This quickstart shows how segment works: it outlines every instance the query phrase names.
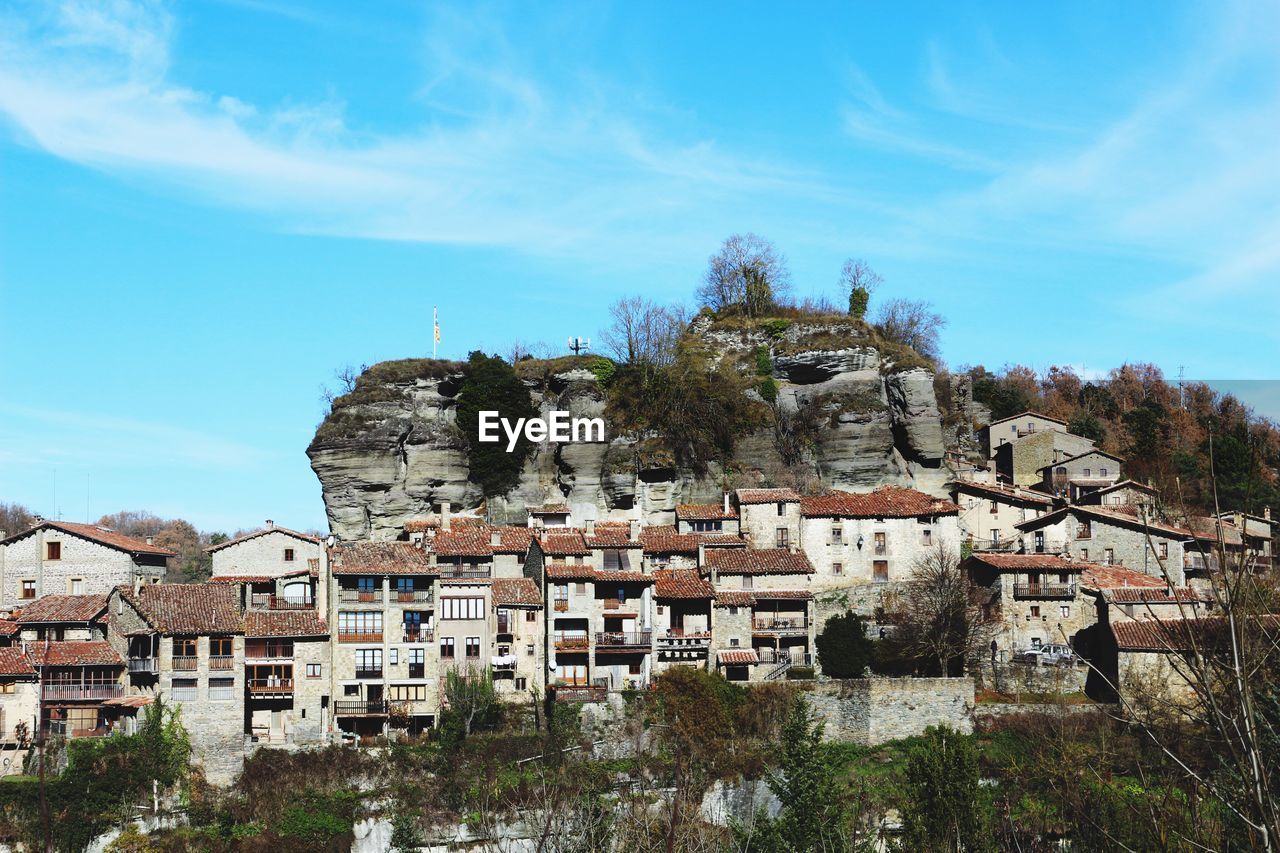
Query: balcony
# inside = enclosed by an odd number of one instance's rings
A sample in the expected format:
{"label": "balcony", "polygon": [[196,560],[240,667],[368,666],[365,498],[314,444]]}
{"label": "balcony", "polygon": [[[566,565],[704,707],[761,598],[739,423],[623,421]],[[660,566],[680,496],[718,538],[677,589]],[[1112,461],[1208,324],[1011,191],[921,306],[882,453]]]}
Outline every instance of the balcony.
{"label": "balcony", "polygon": [[106,737],[112,733],[112,729],[105,725],[99,725],[93,728],[71,728],[67,720],[47,720],[43,722],[44,732],[47,736],[74,739],[93,737]]}
{"label": "balcony", "polygon": [[793,617],[777,616],[756,616],[753,620],[753,630],[757,632],[783,634],[791,633],[800,634],[807,633],[809,622],[805,616],[797,615]]}
{"label": "balcony", "polygon": [[338,602],[343,603],[372,604],[383,604],[385,601],[382,590],[346,589],[338,589]]}
{"label": "balcony", "polygon": [[171,667],[175,671],[195,671],[198,667],[198,657],[195,655],[173,655]]}
{"label": "balcony", "polygon": [[376,668],[357,668],[355,671],[355,679],[381,679],[383,676],[383,670],[380,666]]}
{"label": "balcony", "polygon": [[251,606],[256,609],[283,610],[310,610],[316,606],[312,600],[280,596],[273,594],[253,594],[251,598]]}
{"label": "balcony", "polygon": [[246,662],[274,660],[291,660],[294,655],[293,641],[275,641],[269,642],[251,641],[246,643],[245,654]]}
{"label": "balcony", "polygon": [[584,652],[588,650],[589,646],[589,638],[584,635],[556,635],[554,639],[554,643],[556,651],[579,651]]}
{"label": "balcony", "polygon": [[639,632],[596,632],[596,645],[598,651],[605,649],[641,649],[646,650],[651,647],[652,631],[641,631]]}
{"label": "balcony", "polygon": [[152,657],[132,657],[127,662],[127,668],[130,673],[148,674],[155,674],[158,670],[158,662],[156,658]]}
{"label": "balcony", "polygon": [[813,655],[807,652],[786,649],[778,650],[767,648],[757,648],[758,662],[762,664],[772,664],[789,663],[794,666],[813,666]]}
{"label": "balcony", "polygon": [[567,612],[569,609],[569,603],[567,599],[554,599],[554,612]]}
{"label": "balcony", "polygon": [[387,700],[334,700],[334,716],[386,716],[389,712],[389,704]]}
{"label": "balcony", "polygon": [[618,610],[626,603],[617,598],[605,598],[603,601],[603,610]]}
{"label": "balcony", "polygon": [[875,545],[873,548],[873,554],[876,556],[886,556],[888,552],[886,545]]}
{"label": "balcony", "polygon": [[384,634],[380,631],[376,632],[345,632],[339,631],[337,635],[338,642],[343,643],[382,643]]}
{"label": "balcony", "polygon": [[62,701],[103,700],[121,697],[124,692],[123,685],[116,683],[51,683],[44,685],[42,691],[42,700],[47,701]]}
{"label": "balcony", "polygon": [[1014,584],[1014,599],[1074,599],[1076,592],[1076,584]]}
{"label": "balcony", "polygon": [[433,601],[434,597],[434,591],[430,588],[426,589],[393,589],[390,594],[393,603],[429,603]]}
{"label": "balcony", "polygon": [[972,546],[974,551],[985,552],[1010,552],[1016,549],[1018,543],[1018,539],[989,539],[976,539],[972,541]]}
{"label": "balcony", "polygon": [[689,631],[678,628],[673,628],[657,637],[657,644],[660,649],[667,650],[679,650],[683,649],[704,650],[710,646],[711,635],[709,631]]}
{"label": "balcony", "polygon": [[251,697],[262,698],[284,696],[291,696],[294,691],[294,681],[292,677],[279,677],[277,678],[252,678],[246,680],[246,687]]}
{"label": "balcony", "polygon": [[234,665],[234,658],[230,655],[210,655],[209,660],[209,671],[228,671],[233,669]]}
{"label": "balcony", "polygon": [[403,643],[430,643],[434,642],[434,632],[432,629],[422,628],[412,629],[406,628],[403,633]]}
{"label": "balcony", "polygon": [[463,568],[447,566],[442,564],[438,566],[441,578],[448,579],[486,579],[491,577],[491,570],[488,568]]}

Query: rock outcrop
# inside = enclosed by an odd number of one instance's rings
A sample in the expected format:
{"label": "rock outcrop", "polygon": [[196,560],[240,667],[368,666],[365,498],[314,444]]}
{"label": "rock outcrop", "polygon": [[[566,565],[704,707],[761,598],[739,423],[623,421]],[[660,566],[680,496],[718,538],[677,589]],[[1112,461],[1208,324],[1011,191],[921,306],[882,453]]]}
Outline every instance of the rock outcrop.
{"label": "rock outcrop", "polygon": [[[568,503],[579,518],[638,517],[648,523],[669,523],[677,503],[718,501],[722,488],[760,483],[805,481],[839,489],[862,490],[893,482],[941,495],[945,479],[942,421],[934,395],[933,372],[919,360],[886,353],[868,329],[845,318],[780,323],[718,322],[703,314],[689,326],[687,343],[699,347],[709,364],[731,365],[749,375],[758,374],[766,354],[776,398],[772,407],[779,425],[738,437],[733,457],[722,466],[710,461],[700,473],[678,466],[656,437],[615,435],[599,443],[539,444],[526,462],[519,483],[509,494],[488,501],[484,508],[494,520],[524,523],[526,506],[552,501]],[[447,501],[456,510],[480,507],[484,497],[468,477],[468,440],[456,424],[457,395],[465,377],[465,364],[421,359],[380,363],[364,372],[352,393],[338,399],[307,451],[322,487],[331,530],[341,538],[393,538],[406,520],[435,512]],[[566,410],[576,417],[605,417],[608,396],[583,357],[520,364],[520,372],[539,411]],[[782,425],[794,439],[784,446]]]}

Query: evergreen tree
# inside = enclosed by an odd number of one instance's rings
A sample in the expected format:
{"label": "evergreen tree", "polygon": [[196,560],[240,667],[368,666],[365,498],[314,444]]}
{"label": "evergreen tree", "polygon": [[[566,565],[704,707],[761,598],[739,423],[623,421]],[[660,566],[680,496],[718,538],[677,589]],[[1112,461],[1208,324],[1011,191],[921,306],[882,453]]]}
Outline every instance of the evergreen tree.
{"label": "evergreen tree", "polygon": [[500,441],[483,443],[478,440],[480,411],[495,411],[513,425],[519,420],[538,416],[527,389],[520,380],[512,367],[501,358],[476,351],[470,354],[468,361],[468,374],[458,395],[457,422],[469,442],[469,478],[482,488],[485,497],[506,494],[518,483],[524,462],[533,446],[522,435],[512,451],[508,454],[505,434],[500,435]]}
{"label": "evergreen tree", "polygon": [[815,638],[818,661],[824,674],[833,678],[854,678],[861,677],[874,658],[875,647],[874,641],[867,637],[864,620],[850,610],[843,614],[831,617],[826,623],[821,633]]}
{"label": "evergreen tree", "polygon": [[968,853],[989,849],[986,808],[979,786],[978,753],[972,738],[945,727],[931,727],[926,731],[925,742],[913,748],[909,754],[906,769],[906,800],[902,809],[904,849],[934,853]]}

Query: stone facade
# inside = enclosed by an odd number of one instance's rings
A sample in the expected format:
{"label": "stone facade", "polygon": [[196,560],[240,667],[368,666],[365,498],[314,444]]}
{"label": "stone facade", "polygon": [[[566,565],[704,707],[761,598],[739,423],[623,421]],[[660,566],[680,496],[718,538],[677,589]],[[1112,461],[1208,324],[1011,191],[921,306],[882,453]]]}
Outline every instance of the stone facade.
{"label": "stone facade", "polygon": [[108,594],[116,585],[159,582],[165,574],[167,551],[136,542],[136,546],[156,553],[144,554],[130,551],[127,547],[105,544],[72,531],[77,529],[100,530],[90,525],[65,525],[66,530],[47,522],[0,543],[0,611],[7,611],[45,595],[62,594]]}
{"label": "stone facade", "polygon": [[318,563],[323,549],[322,543],[317,538],[273,526],[268,522],[268,528],[210,548],[213,577],[236,576],[265,576],[274,577],[301,572],[307,572],[313,560]]}
{"label": "stone facade", "polygon": [[1138,516],[1113,513],[1102,508],[1071,506],[1017,526],[1028,538],[1028,550],[1040,553],[1064,553],[1083,561],[1119,565],[1156,577],[1162,577],[1162,565],[1174,586],[1182,586],[1185,582],[1184,569],[1184,541],[1190,532],[1153,522],[1148,523],[1145,528]]}
{"label": "stone facade", "polygon": [[972,678],[877,678],[838,680],[815,683],[805,694],[806,701],[824,724],[824,739],[870,746],[922,734],[929,726],[946,726],[964,733],[971,733],[975,692]]}

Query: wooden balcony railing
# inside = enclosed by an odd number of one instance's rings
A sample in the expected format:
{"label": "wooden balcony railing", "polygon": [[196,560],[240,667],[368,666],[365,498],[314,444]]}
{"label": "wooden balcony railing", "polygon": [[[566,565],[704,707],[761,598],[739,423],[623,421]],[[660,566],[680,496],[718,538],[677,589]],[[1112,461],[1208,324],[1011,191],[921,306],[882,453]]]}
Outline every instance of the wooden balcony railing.
{"label": "wooden balcony railing", "polygon": [[403,633],[403,642],[408,643],[430,643],[434,641],[434,633],[433,629],[421,628],[414,629],[406,628]]}
{"label": "wooden balcony railing", "polygon": [[805,632],[808,628],[808,618],[798,615],[794,617],[756,616],[753,620],[753,630],[760,631],[781,633],[792,632]]}
{"label": "wooden balcony railing", "polygon": [[338,594],[338,601],[342,603],[358,603],[379,604],[384,603],[384,598],[382,590],[339,589]]}
{"label": "wooden balcony railing", "polygon": [[234,658],[230,655],[210,655],[209,660],[209,669],[212,671],[225,671],[233,669],[234,663]]}
{"label": "wooden balcony railing", "polygon": [[172,658],[172,669],[175,671],[195,671],[198,667],[198,658],[194,655],[174,655]]}
{"label": "wooden balcony railing", "polygon": [[564,651],[586,651],[589,647],[589,638],[584,635],[556,635],[554,639],[556,649]]}
{"label": "wooden balcony railing", "polygon": [[1071,599],[1075,597],[1076,585],[1072,584],[1014,584],[1014,597],[1021,599]]}
{"label": "wooden balcony railing", "polygon": [[247,679],[246,684],[249,693],[256,696],[279,695],[285,695],[292,694],[294,690],[294,681],[292,677],[283,678],[263,678]]}
{"label": "wooden balcony railing", "polygon": [[389,704],[387,700],[334,700],[334,712],[336,716],[380,716],[389,714]]}
{"label": "wooden balcony railing", "polygon": [[156,673],[158,670],[158,662],[156,658],[152,657],[140,658],[130,658],[127,662],[128,671],[131,673]]}
{"label": "wooden balcony railing", "polygon": [[554,608],[555,612],[567,612],[569,608],[569,603],[567,599],[554,599]]}
{"label": "wooden balcony railing", "polygon": [[454,567],[442,564],[438,566],[441,578],[458,579],[482,579],[491,577],[491,570],[488,568],[464,568]]}
{"label": "wooden balcony railing", "polygon": [[709,646],[711,635],[709,631],[690,631],[685,629],[673,628],[657,636],[658,646],[704,648]]}
{"label": "wooden balcony railing", "polygon": [[431,602],[434,596],[433,589],[393,589],[391,592],[392,601],[396,603],[416,603]]}
{"label": "wooden balcony railing", "polygon": [[381,643],[383,640],[383,632],[346,632],[338,631],[338,641],[342,643]]}
{"label": "wooden balcony railing", "polygon": [[116,683],[48,683],[42,687],[42,697],[46,701],[104,700],[122,696],[124,691],[123,685]]}

